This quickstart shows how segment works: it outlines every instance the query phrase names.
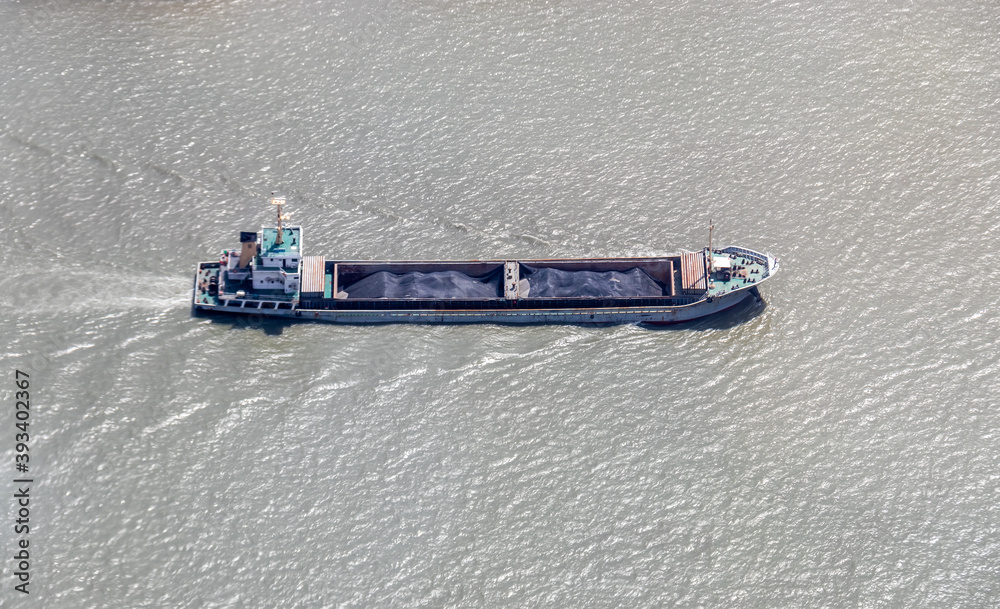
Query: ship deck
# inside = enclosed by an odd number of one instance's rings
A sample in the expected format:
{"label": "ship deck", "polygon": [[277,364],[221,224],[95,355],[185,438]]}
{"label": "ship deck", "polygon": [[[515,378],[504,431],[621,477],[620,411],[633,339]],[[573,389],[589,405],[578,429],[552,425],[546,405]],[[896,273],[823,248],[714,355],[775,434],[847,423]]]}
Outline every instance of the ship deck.
{"label": "ship deck", "polygon": [[[286,293],[282,290],[254,288],[250,279],[234,280],[220,270],[220,263],[208,262],[199,264],[195,283],[194,304],[213,308],[257,308],[352,311],[415,310],[493,310],[497,311],[595,308],[682,307],[754,287],[769,276],[767,255],[736,247],[714,251],[715,273],[708,273],[708,254],[703,251],[659,258],[561,259],[509,261],[344,261],[326,261],[321,257],[303,257],[304,292]],[[641,268],[661,285],[662,294],[606,295],[530,295],[525,289],[508,286],[494,296],[417,297],[398,295],[350,297],[342,291],[344,285],[377,272],[390,271],[400,273],[460,269],[473,278],[501,269],[517,277],[519,263],[525,269],[550,268],[571,271],[579,270],[622,271]],[[214,294],[208,287],[214,279],[220,289]]]}
{"label": "ship deck", "polygon": [[213,306],[217,306],[220,302],[216,294],[210,294],[208,290],[209,281],[213,278],[219,280],[220,269],[218,264],[208,263],[203,263],[199,266],[196,278],[195,299],[195,304],[203,304]]}
{"label": "ship deck", "polygon": [[762,281],[765,276],[766,266],[753,258],[731,252],[728,256],[732,269],[730,280],[723,280],[718,270],[709,281],[706,296],[712,297],[725,294],[745,287],[749,287]]}

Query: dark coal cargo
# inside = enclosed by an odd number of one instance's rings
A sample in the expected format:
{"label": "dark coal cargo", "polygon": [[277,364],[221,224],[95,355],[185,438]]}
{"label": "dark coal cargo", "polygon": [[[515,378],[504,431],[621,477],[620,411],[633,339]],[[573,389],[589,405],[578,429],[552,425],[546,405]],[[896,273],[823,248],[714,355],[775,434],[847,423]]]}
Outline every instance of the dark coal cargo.
{"label": "dark coal cargo", "polygon": [[375,272],[343,289],[349,299],[402,299],[406,298],[457,299],[501,298],[501,274],[499,270],[481,278],[475,278],[457,271],[450,270],[433,272],[411,272],[399,274],[383,271]]}
{"label": "dark coal cargo", "polygon": [[656,297],[664,295],[663,286],[641,269],[633,268],[623,272],[615,271],[598,272],[585,270],[569,271],[553,268],[534,268],[525,264],[521,264],[522,275],[527,279],[529,288],[525,297],[534,298],[562,298],[579,297],[602,298],[629,297]]}
{"label": "dark coal cargo", "polygon": [[[502,298],[500,271],[494,272],[482,277],[473,277],[457,271],[393,273],[386,271],[375,272],[343,289],[348,299],[400,299],[411,298],[434,299]],[[527,280],[527,288],[521,293],[524,298],[597,298],[654,297],[663,296],[663,286],[638,267],[623,271],[570,271],[552,268],[535,268],[521,264],[522,277]]]}

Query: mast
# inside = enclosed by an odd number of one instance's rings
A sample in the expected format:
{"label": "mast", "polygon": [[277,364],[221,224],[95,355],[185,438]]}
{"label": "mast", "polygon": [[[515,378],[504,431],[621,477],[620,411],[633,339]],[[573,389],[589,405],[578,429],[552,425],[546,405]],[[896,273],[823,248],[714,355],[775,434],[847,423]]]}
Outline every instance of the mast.
{"label": "mast", "polygon": [[714,274],[714,267],[713,244],[713,239],[714,223],[710,218],[709,237],[709,249],[708,253],[709,259],[709,272]]}
{"label": "mast", "polygon": [[271,192],[272,196],[269,202],[277,208],[277,236],[275,240],[275,245],[279,245],[283,243],[283,220],[289,219],[290,216],[282,214],[282,206],[286,204],[286,199],[283,197],[276,197],[274,192]]}

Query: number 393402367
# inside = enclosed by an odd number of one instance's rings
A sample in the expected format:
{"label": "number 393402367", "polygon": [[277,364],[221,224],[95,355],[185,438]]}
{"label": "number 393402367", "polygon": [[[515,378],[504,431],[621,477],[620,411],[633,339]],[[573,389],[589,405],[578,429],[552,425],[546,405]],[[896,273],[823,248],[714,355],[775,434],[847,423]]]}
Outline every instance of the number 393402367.
{"label": "number 393402367", "polygon": [[17,390],[15,394],[15,417],[16,421],[15,444],[15,457],[16,467],[19,473],[27,472],[27,464],[29,460],[29,444],[30,396],[29,389],[30,383],[28,373],[15,369],[15,383]]}

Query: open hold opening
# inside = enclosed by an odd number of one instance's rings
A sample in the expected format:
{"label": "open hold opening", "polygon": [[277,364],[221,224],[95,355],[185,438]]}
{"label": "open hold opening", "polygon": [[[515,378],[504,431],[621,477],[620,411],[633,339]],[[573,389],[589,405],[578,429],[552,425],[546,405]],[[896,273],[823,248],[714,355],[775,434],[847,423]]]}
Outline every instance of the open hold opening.
{"label": "open hold opening", "polygon": [[499,269],[484,276],[474,277],[455,270],[395,273],[383,270],[371,274],[341,289],[346,293],[348,299],[376,299],[383,298],[398,299],[413,298],[436,299],[477,299],[501,297],[501,273]]}
{"label": "open hold opening", "polygon": [[658,297],[664,295],[664,284],[655,280],[641,268],[633,268],[622,271],[612,270],[604,271],[582,270],[568,270],[544,267],[532,267],[521,263],[521,277],[527,280],[528,288],[526,295],[522,289],[521,297],[534,298],[570,298],[574,297],[595,298],[640,297]]}

